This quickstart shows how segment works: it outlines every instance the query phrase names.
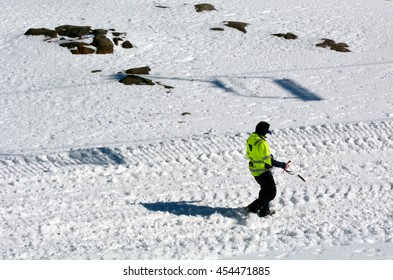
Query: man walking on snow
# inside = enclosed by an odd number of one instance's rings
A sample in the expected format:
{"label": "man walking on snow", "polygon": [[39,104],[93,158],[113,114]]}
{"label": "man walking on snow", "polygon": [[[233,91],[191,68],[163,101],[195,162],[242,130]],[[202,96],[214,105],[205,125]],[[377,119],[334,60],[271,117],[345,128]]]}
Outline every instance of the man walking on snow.
{"label": "man walking on snow", "polygon": [[260,186],[259,197],[244,209],[248,212],[256,213],[261,217],[274,214],[275,211],[269,209],[269,202],[275,198],[276,194],[276,185],[271,171],[273,167],[279,167],[286,169],[288,164],[274,160],[270,152],[269,146],[266,140],[266,134],[270,133],[269,128],[270,124],[266,122],[259,122],[257,125],[255,130],[248,139],[246,143],[246,155],[249,160],[249,168],[256,181]]}

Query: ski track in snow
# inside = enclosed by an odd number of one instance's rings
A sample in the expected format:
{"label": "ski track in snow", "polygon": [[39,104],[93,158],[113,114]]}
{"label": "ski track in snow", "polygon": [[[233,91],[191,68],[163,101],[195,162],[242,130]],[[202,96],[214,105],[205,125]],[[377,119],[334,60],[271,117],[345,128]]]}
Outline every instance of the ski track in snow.
{"label": "ski track in snow", "polygon": [[[258,195],[258,187],[248,170],[244,152],[244,144],[248,134],[195,136],[191,138],[106,147],[91,147],[45,154],[1,155],[0,160],[1,227],[0,253],[2,259],[29,259],[33,258],[52,259],[76,258],[107,259],[184,259],[239,258],[249,255],[270,258],[292,258],[294,249],[313,250],[316,256],[331,246],[349,246],[357,244],[391,243],[393,220],[391,205],[393,184],[390,159],[393,155],[393,120],[332,124],[273,130],[269,140],[275,158],[282,161],[291,159],[295,169],[306,178],[307,184],[278,170],[274,172],[279,193],[271,205],[278,211],[274,217],[261,219],[254,215],[244,217],[237,208],[249,204]],[[350,258],[356,258],[360,251],[349,252]],[[370,252],[370,258],[378,258],[378,251]]]}

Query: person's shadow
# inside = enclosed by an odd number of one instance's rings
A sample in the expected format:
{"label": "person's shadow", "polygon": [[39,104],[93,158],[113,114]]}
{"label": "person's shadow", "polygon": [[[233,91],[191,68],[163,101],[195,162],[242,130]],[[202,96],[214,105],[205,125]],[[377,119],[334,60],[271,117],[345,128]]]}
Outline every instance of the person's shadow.
{"label": "person's shadow", "polygon": [[246,219],[246,213],[240,208],[232,208],[203,206],[192,204],[201,201],[180,201],[178,202],[166,202],[144,203],[140,204],[150,211],[167,212],[175,215],[196,216],[209,217],[216,213],[221,215],[225,217],[232,218],[238,221]]}

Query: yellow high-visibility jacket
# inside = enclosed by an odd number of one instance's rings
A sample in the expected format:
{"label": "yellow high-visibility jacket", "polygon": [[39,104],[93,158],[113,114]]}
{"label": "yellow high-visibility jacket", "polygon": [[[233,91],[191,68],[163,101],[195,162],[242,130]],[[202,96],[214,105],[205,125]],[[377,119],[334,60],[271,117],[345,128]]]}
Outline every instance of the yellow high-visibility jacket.
{"label": "yellow high-visibility jacket", "polygon": [[270,152],[269,146],[265,139],[265,137],[261,136],[254,132],[248,139],[246,143],[246,155],[249,160],[249,168],[253,176],[258,176],[267,171],[272,170],[272,156]]}

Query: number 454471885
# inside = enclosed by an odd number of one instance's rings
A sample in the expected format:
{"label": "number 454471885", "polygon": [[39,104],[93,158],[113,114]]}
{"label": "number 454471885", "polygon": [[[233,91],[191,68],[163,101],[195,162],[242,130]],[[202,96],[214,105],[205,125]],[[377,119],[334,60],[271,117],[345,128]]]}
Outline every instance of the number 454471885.
{"label": "number 454471885", "polygon": [[266,276],[270,275],[270,267],[220,267],[216,270],[216,274],[223,275],[262,275]]}

